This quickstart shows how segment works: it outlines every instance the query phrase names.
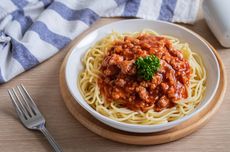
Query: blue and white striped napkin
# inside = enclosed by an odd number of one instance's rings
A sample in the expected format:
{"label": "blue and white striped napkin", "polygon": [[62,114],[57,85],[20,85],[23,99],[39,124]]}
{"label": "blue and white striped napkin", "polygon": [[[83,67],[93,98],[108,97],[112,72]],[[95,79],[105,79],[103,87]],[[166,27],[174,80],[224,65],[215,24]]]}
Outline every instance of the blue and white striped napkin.
{"label": "blue and white striped napkin", "polygon": [[130,17],[136,17],[154,20],[163,20],[171,22],[177,22],[192,23],[195,21],[199,6],[199,0],[94,0],[24,0],[1,0],[0,5],[0,83],[3,83],[11,79],[17,75],[31,68],[52,56],[68,44],[72,40],[97,20],[101,17],[113,17],[117,16]]}

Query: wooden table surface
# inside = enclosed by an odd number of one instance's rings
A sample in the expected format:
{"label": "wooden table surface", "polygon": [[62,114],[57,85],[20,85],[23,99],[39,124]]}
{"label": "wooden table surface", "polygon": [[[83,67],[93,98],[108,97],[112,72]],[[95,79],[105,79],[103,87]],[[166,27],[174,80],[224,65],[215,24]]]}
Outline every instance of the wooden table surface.
{"label": "wooden table surface", "polygon": [[[48,152],[52,150],[44,137],[38,132],[30,131],[24,128],[19,121],[16,115],[7,92],[7,89],[15,86],[16,84],[23,83],[32,95],[41,111],[47,120],[47,127],[53,136],[66,152],[79,152],[83,151],[90,152],[102,152],[106,151],[113,152],[146,152],[150,151],[159,152],[224,152],[230,152],[230,98],[229,91],[230,81],[228,76],[228,83],[227,92],[222,105],[219,110],[206,126],[197,131],[191,135],[177,141],[165,144],[152,146],[137,146],[118,143],[103,138],[89,131],[76,120],[74,119],[65,106],[60,94],[59,83],[59,68],[71,44],[59,53],[50,59],[36,67],[22,74],[6,84],[0,85],[0,152]],[[198,18],[194,25],[183,25],[185,26],[201,35],[217,49],[224,63],[227,73],[227,75],[230,74],[230,49],[222,48],[208,28],[201,14]],[[101,19],[92,26],[90,30],[94,29],[100,26],[121,19]]]}

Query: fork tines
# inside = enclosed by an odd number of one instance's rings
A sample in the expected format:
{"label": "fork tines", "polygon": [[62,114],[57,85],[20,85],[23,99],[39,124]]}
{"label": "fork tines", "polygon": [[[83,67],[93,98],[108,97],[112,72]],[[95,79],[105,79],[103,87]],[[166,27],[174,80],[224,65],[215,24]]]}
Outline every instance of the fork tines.
{"label": "fork tines", "polygon": [[12,102],[15,107],[18,114],[23,115],[25,119],[27,119],[35,115],[39,112],[37,109],[37,107],[33,100],[23,85],[19,85],[15,88],[9,89],[8,92],[12,100]]}

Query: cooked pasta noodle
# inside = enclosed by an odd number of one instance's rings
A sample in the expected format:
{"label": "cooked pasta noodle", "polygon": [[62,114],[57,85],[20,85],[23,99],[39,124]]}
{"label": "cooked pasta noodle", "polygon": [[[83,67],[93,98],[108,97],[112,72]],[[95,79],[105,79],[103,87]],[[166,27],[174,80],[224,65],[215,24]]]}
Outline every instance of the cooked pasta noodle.
{"label": "cooked pasta noodle", "polygon": [[[125,33],[121,34],[116,32],[113,32],[101,40],[97,42],[94,46],[89,49],[82,60],[84,67],[83,71],[79,75],[77,83],[82,95],[87,103],[98,112],[103,115],[117,121],[133,124],[149,125],[166,123],[172,121],[176,120],[185,116],[192,112],[201,101],[204,95],[205,90],[206,72],[201,57],[196,53],[192,51],[187,43],[182,43],[177,38],[170,36],[164,35],[160,35],[156,32],[148,29],[141,32],[131,33]],[[177,102],[176,105],[170,108],[167,108],[161,111],[156,111],[152,108],[144,112],[140,110],[134,111],[120,105],[116,102],[107,102],[101,93],[98,84],[98,79],[101,73],[100,68],[103,60],[109,49],[113,46],[113,42],[117,40],[123,40],[125,36],[135,37],[138,35],[145,33],[158,36],[167,37],[172,43],[174,48],[182,51],[183,57],[190,63],[191,71],[188,88],[187,87],[188,97]]]}

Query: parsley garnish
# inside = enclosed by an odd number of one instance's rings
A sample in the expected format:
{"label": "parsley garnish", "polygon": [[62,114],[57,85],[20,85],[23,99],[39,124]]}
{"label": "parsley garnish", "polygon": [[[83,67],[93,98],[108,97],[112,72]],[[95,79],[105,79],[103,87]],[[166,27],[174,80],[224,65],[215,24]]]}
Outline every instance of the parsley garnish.
{"label": "parsley garnish", "polygon": [[135,65],[136,65],[137,71],[138,76],[139,76],[145,79],[146,80],[151,80],[153,75],[154,74],[155,74],[160,66],[160,61],[156,56],[152,54],[153,55],[150,55],[144,58],[140,57],[136,60]]}

